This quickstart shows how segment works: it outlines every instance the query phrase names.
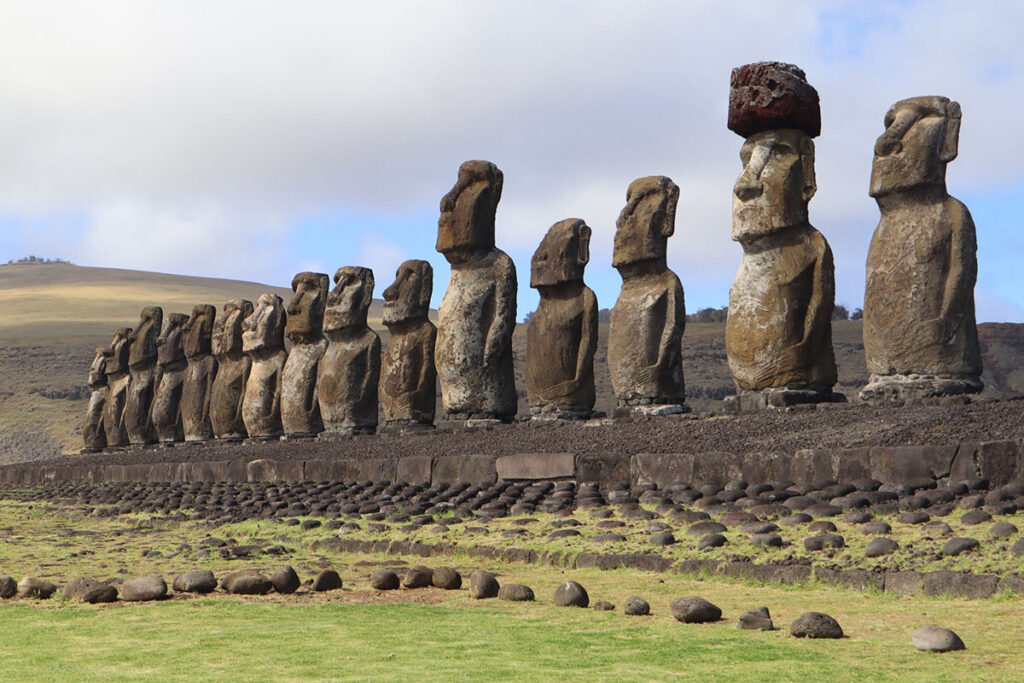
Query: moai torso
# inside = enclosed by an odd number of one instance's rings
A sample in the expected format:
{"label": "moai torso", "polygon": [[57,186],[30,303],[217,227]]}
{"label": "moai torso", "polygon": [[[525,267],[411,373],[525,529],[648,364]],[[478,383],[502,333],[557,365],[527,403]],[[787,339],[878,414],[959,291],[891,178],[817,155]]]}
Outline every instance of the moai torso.
{"label": "moai torso", "polygon": [[184,441],[204,441],[214,437],[210,416],[210,408],[213,386],[217,371],[217,360],[211,349],[213,329],[216,317],[216,310],[213,305],[195,305],[191,316],[183,328],[183,348],[187,361],[187,366],[180,404]]}
{"label": "moai torso", "polygon": [[924,390],[924,395],[980,391],[982,365],[977,338],[973,294],[977,273],[975,225],[965,205],[946,194],[945,167],[957,154],[960,114],[959,104],[942,97],[918,97],[896,103],[886,115],[886,130],[876,143],[871,188],[882,215],[871,242],[867,262],[863,331],[867,364],[873,383],[888,376],[921,375],[958,381]]}
{"label": "moai torso", "polygon": [[253,304],[249,300],[235,299],[225,303],[222,316],[215,321],[211,347],[217,362],[217,371],[212,388],[209,413],[212,430],[217,439],[243,439],[247,434],[242,412],[246,386],[252,365],[250,357],[243,353],[243,322],[253,313]]}
{"label": "moai torso", "polygon": [[159,441],[169,443],[183,440],[180,405],[186,375],[187,363],[182,344],[183,327],[189,318],[183,314],[172,313],[167,316],[165,327],[158,341],[158,380],[152,408],[152,419]]}
{"label": "moai torso", "polygon": [[130,377],[127,400],[124,413],[124,420],[130,443],[134,445],[152,444],[157,438],[151,419],[151,409],[157,380],[157,340],[161,330],[163,318],[162,309],[158,307],[148,307],[142,310],[139,325],[132,334],[129,356],[129,371]]}
{"label": "moai torso", "polygon": [[427,261],[411,260],[403,263],[398,269],[395,282],[384,291],[383,323],[389,328],[390,339],[382,360],[380,387],[380,399],[386,424],[393,426],[433,425],[435,416],[437,375],[434,358],[437,330],[429,320],[429,306],[432,289],[432,267]]}
{"label": "moai torso", "polygon": [[334,279],[336,285],[328,297],[324,320],[324,331],[329,343],[320,364],[317,380],[319,406],[325,432],[334,434],[371,433],[376,429],[378,418],[378,389],[381,361],[381,347],[379,337],[367,326],[367,316],[374,285],[373,272],[367,268],[343,267],[336,272]]}
{"label": "moai torso", "polygon": [[622,289],[611,314],[609,333],[608,360],[613,388],[620,406],[681,404],[686,400],[681,354],[681,340],[685,326],[685,308],[683,288],[678,278],[666,265],[667,238],[674,233],[674,221],[679,189],[669,178],[661,176],[637,179],[630,185],[625,206],[617,222],[613,263],[623,277]]}
{"label": "moai torso", "polygon": [[500,169],[487,161],[469,161],[460,166],[458,182],[441,201],[437,248],[451,264],[451,277],[439,310],[436,362],[444,409],[450,419],[482,418],[512,420],[517,410],[512,350],[512,336],[515,326],[517,284],[514,264],[508,256],[494,246],[494,216],[501,193],[503,179]]}
{"label": "moai torso", "polygon": [[595,402],[595,391],[593,363],[597,345],[598,311],[596,296],[583,282],[583,270],[589,259],[590,228],[580,219],[568,219],[552,226],[532,259],[531,286],[538,289],[540,296],[539,305],[530,321],[527,334],[526,377],[528,395],[533,416],[537,418],[546,414],[567,418],[588,418]]}
{"label": "moai torso", "polygon": [[104,409],[109,391],[109,387],[106,373],[107,349],[96,348],[88,378],[88,382],[91,392],[86,416],[82,428],[84,447],[84,452],[96,452],[101,450],[107,445],[103,422]]}
{"label": "moai torso", "polygon": [[125,446],[129,444],[128,434],[124,424],[124,411],[127,403],[129,379],[128,362],[130,347],[130,339],[132,331],[130,328],[121,328],[116,331],[109,347],[103,351],[106,357],[105,370],[109,387],[103,412],[103,425],[107,446],[112,447]]}
{"label": "moai torso", "polygon": [[279,437],[282,431],[280,405],[282,373],[287,357],[284,345],[285,310],[281,298],[274,294],[265,293],[259,297],[254,311],[243,323],[243,352],[250,358],[252,363],[246,383],[242,406],[242,418],[249,437],[257,439],[271,439]]}
{"label": "moai torso", "polygon": [[287,313],[286,334],[292,343],[283,371],[281,401],[282,426],[286,435],[301,436],[315,435],[323,430],[317,390],[317,379],[320,363],[326,351],[328,343],[322,332],[324,309],[330,288],[328,275],[319,273],[305,272],[296,275],[292,283],[294,295],[288,306]]}

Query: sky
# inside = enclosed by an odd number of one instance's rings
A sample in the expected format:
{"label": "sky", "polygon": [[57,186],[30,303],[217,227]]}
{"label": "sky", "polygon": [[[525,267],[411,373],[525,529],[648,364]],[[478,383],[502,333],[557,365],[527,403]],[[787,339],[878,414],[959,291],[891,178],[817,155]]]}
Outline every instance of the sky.
{"label": "sky", "polygon": [[862,306],[866,252],[879,212],[867,193],[873,147],[891,103],[916,95],[946,95],[964,109],[958,158],[947,168],[948,191],[969,206],[977,226],[979,274],[975,295],[979,321],[1024,322],[1024,298],[1019,274],[1024,253],[1024,137],[1016,133],[1024,104],[1024,3],[978,0],[879,2],[768,1],[518,0],[402,2],[124,1],[84,2],[0,1],[0,263],[31,254],[89,265],[243,279],[287,286],[298,270],[328,272],[349,264],[374,268],[379,298],[401,260],[424,257],[435,266],[434,306],[442,297],[450,269],[434,248],[440,198],[453,186],[462,160],[489,159],[504,171],[504,193],[497,214],[497,245],[511,255],[519,269],[519,317],[536,308],[537,294],[529,288],[529,259],[549,226],[567,217],[581,217],[594,229],[586,278],[603,307],[612,307],[622,281],[610,264],[615,222],[632,179],[667,174],[682,188],[668,262],[684,284],[688,311],[724,306],[743,251],[730,238],[732,185],[740,171],[741,138],[726,129],[730,69],[748,62],[773,60],[797,63],[820,94],[823,126],[816,147],[818,193],[810,203],[811,222],[827,237],[835,254],[837,301],[852,309]]}

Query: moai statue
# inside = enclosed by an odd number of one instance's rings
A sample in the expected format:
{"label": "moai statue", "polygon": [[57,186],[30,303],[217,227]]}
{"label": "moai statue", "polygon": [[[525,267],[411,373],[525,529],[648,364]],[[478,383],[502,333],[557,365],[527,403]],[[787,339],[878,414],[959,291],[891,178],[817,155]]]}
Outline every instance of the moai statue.
{"label": "moai statue", "polygon": [[384,291],[383,324],[389,328],[390,340],[382,360],[380,395],[387,431],[399,431],[433,429],[435,415],[437,374],[434,359],[437,329],[428,319],[433,280],[432,266],[425,260],[409,260],[399,265],[395,282]]}
{"label": "moai statue", "polygon": [[317,391],[317,377],[320,363],[328,344],[322,330],[325,307],[330,288],[330,279],[326,273],[301,272],[293,278],[292,287],[294,294],[288,305],[285,333],[292,344],[283,372],[281,398],[281,415],[283,428],[286,438],[300,438],[314,436],[323,430]]}
{"label": "moai statue", "polygon": [[128,395],[124,411],[124,421],[131,445],[144,445],[154,443],[157,437],[151,419],[151,409],[157,380],[157,341],[162,328],[163,314],[161,307],[145,307],[141,313],[139,324],[130,337]]}
{"label": "moai statue", "polygon": [[441,201],[436,249],[451,263],[451,277],[439,310],[436,359],[444,410],[449,421],[479,420],[511,422],[517,411],[517,398],[513,366],[512,337],[515,328],[517,284],[514,262],[505,253],[495,247],[495,213],[502,192],[503,174],[494,164],[486,161],[467,161],[461,165],[456,185]]}
{"label": "moai statue", "polygon": [[251,301],[243,299],[233,299],[223,306],[223,316],[217,318],[214,324],[211,348],[217,363],[217,371],[212,387],[209,410],[210,423],[215,437],[222,440],[237,441],[248,436],[242,415],[242,407],[252,363],[251,358],[243,352],[243,323],[253,312],[254,308]]}
{"label": "moai statue", "polygon": [[258,298],[255,309],[244,321],[242,337],[243,351],[252,361],[242,404],[242,418],[250,439],[261,440],[278,439],[282,433],[280,402],[283,371],[287,356],[284,344],[284,330],[286,322],[286,314],[282,298],[273,293],[264,293]]}
{"label": "moai statue", "polygon": [[589,260],[589,245],[592,231],[582,219],[562,220],[551,227],[533,256],[531,264],[531,286],[539,291],[540,303],[529,324],[527,337],[526,376],[532,419],[587,419],[592,415],[595,398],[594,361],[598,336],[598,304],[594,292],[583,283],[584,269]]}
{"label": "moai statue", "polygon": [[104,369],[109,387],[103,412],[103,426],[107,447],[123,447],[129,444],[128,434],[124,423],[124,412],[128,397],[129,373],[129,358],[132,328],[117,328],[109,347],[104,349],[105,363]]}
{"label": "moai statue", "polygon": [[158,346],[157,357],[158,376],[152,408],[152,419],[159,441],[165,445],[171,445],[175,442],[184,440],[180,408],[180,404],[187,371],[187,362],[182,343],[184,325],[188,322],[189,316],[178,313],[171,313],[166,317],[163,331],[157,341]]}
{"label": "moai statue", "polygon": [[100,347],[95,349],[94,358],[89,371],[88,382],[91,392],[86,416],[82,428],[84,446],[81,453],[94,453],[103,450],[107,444],[103,423],[104,409],[110,391],[106,373],[106,366],[108,349]]}
{"label": "moai statue", "polygon": [[374,287],[373,270],[361,267],[341,267],[334,276],[335,287],[328,295],[323,327],[328,340],[328,347],[320,363],[317,381],[319,405],[325,431],[321,434],[330,437],[341,435],[371,434],[376,431],[378,420],[378,389],[381,365],[381,346],[379,336],[368,327],[367,318]]}
{"label": "moai statue", "polygon": [[825,238],[809,223],[808,204],[816,190],[813,138],[820,133],[820,112],[817,93],[797,66],[767,61],[739,67],[732,72],[728,126],[746,139],[739,154],[744,168],[734,186],[732,238],[741,244],[744,254],[730,292],[726,337],[727,360],[739,394],[726,403],[732,410],[743,411],[796,404],[841,401],[846,397],[831,390],[838,379],[832,345],[831,320],[834,304],[834,270],[832,253]]}
{"label": "moai statue", "polygon": [[214,382],[217,372],[217,360],[212,351],[212,338],[216,315],[216,308],[208,303],[194,306],[192,314],[183,327],[183,350],[188,362],[180,404],[180,408],[184,438],[186,442],[211,440],[214,435],[210,417],[210,409]]}
{"label": "moai statue", "polygon": [[684,290],[676,274],[667,267],[667,240],[674,232],[675,215],[679,192],[679,187],[666,176],[651,176],[635,180],[628,188],[626,205],[618,216],[614,241],[613,264],[623,279],[621,292],[611,313],[608,347],[608,361],[612,384],[617,400],[616,416],[627,417],[633,414],[666,415],[687,412],[681,353],[681,340],[685,326]]}
{"label": "moai statue", "polygon": [[876,141],[870,191],[882,214],[869,248],[863,322],[863,337],[870,382],[861,393],[862,400],[897,400],[979,392],[983,388],[973,293],[977,272],[975,225],[967,208],[946,192],[945,176],[947,164],[957,156],[961,114],[960,105],[942,96],[908,98],[893,105],[885,116],[885,131]]}

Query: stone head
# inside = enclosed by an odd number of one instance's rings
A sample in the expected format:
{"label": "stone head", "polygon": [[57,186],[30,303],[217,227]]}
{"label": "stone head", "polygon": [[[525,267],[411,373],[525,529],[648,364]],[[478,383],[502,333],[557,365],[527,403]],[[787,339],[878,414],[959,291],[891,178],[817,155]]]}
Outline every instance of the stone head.
{"label": "stone head", "polygon": [[357,266],[347,266],[338,269],[334,277],[335,287],[328,296],[324,322],[324,331],[334,331],[352,327],[361,328],[366,327],[368,310],[372,300],[374,285],[374,277],[371,269]]}
{"label": "stone head", "polygon": [[746,244],[790,227],[805,225],[808,221],[808,203],[816,191],[814,164],[814,145],[812,139],[800,129],[782,129],[756,133],[748,138],[742,146],[740,156],[744,167],[734,186],[732,239]]}
{"label": "stone head", "polygon": [[244,322],[253,312],[254,308],[251,301],[243,299],[232,299],[223,306],[223,315],[214,321],[211,350],[216,355],[223,355],[243,351],[243,328]]}
{"label": "stone head", "polygon": [[924,186],[945,187],[946,164],[957,157],[961,117],[961,109],[958,103],[941,96],[926,96],[902,100],[894,104],[887,113],[884,121],[886,129],[876,141],[870,191],[871,197],[879,197],[894,191]]}
{"label": "stone head", "polygon": [[283,300],[274,293],[262,293],[258,299],[254,311],[243,321],[242,346],[244,352],[256,352],[264,350],[276,350],[284,347],[284,330],[286,322],[286,316]]}
{"label": "stone head", "polygon": [[94,352],[94,357],[89,371],[88,380],[88,385],[94,388],[98,388],[107,385],[106,369],[107,357],[109,349],[102,347],[97,347]]}
{"label": "stone head", "polygon": [[663,264],[666,260],[667,240],[674,232],[675,215],[679,194],[679,187],[666,176],[649,176],[632,181],[627,192],[627,203],[617,219],[612,266],[616,268],[646,261],[652,261]]}
{"label": "stone head", "polygon": [[465,262],[475,254],[492,250],[495,245],[495,213],[502,193],[503,175],[496,165],[487,161],[465,161],[460,167],[456,185],[441,199],[436,248],[453,265]]}
{"label": "stone head", "polygon": [[158,364],[167,365],[184,360],[185,356],[183,348],[183,327],[189,321],[189,316],[179,313],[172,313],[165,317],[163,329],[158,340]]}
{"label": "stone head", "polygon": [[286,334],[293,344],[319,337],[322,330],[327,297],[330,290],[330,281],[327,274],[310,272],[302,272],[295,275],[292,282],[293,295],[287,307]]}
{"label": "stone head", "polygon": [[582,219],[572,218],[558,222],[551,226],[533,256],[531,263],[531,287],[539,288],[577,281],[583,282],[584,269],[589,261],[589,247],[592,230]]}
{"label": "stone head", "polygon": [[103,350],[106,358],[105,371],[108,375],[127,372],[129,364],[129,356],[133,329],[124,327],[116,329],[112,340],[109,347]]}
{"label": "stone head", "polygon": [[216,308],[209,304],[199,304],[194,307],[191,315],[183,327],[183,349],[186,357],[191,358],[211,353],[212,338],[216,316]]}
{"label": "stone head", "polygon": [[393,325],[409,320],[424,320],[428,318],[430,299],[432,294],[433,274],[431,263],[421,260],[407,260],[400,265],[396,273],[396,279],[384,292],[383,321],[384,325]]}
{"label": "stone head", "polygon": [[163,313],[160,307],[153,306],[142,309],[139,324],[131,336],[131,346],[129,356],[129,365],[134,366],[140,364],[151,363],[155,361],[157,356],[157,341],[162,328],[163,320]]}

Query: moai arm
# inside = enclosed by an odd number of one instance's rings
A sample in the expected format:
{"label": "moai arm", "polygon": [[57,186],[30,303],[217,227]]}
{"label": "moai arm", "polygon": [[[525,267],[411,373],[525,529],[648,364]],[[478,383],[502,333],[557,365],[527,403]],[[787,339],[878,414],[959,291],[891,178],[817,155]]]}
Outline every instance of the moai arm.
{"label": "moai arm", "polygon": [[592,374],[593,360],[597,348],[598,338],[598,316],[597,301],[592,291],[585,287],[583,293],[583,316],[581,322],[581,337],[576,356],[577,363],[574,378],[554,385],[541,393],[541,398],[549,402],[566,395],[574,393],[580,389],[588,372]]}
{"label": "moai arm", "polygon": [[370,329],[366,333],[372,336],[367,352],[367,361],[366,372],[362,378],[359,395],[364,397],[372,395],[374,400],[374,405],[379,407],[379,382],[381,366],[381,344],[379,336]]}
{"label": "moai arm", "polygon": [[950,268],[946,278],[941,309],[938,319],[933,322],[932,339],[937,343],[945,344],[956,334],[973,292],[977,276],[977,263],[976,254],[977,248],[975,226],[967,207],[957,200],[950,198],[947,202],[951,223]]}
{"label": "moai arm", "polygon": [[510,258],[501,252],[496,262],[495,283],[493,294],[494,300],[494,315],[487,333],[484,351],[484,364],[491,365],[499,363],[502,355],[506,350],[515,327],[517,300],[517,281],[514,265]]}

